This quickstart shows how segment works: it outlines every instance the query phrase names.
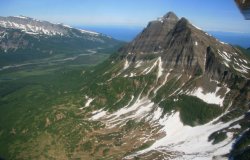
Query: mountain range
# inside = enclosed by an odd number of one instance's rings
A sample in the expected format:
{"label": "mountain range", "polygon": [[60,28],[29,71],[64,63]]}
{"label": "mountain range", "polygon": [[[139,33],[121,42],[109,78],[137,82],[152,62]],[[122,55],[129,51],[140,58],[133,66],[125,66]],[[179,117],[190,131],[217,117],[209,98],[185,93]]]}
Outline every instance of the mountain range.
{"label": "mountain range", "polygon": [[38,60],[50,58],[56,59],[61,58],[59,59],[66,58],[73,55],[100,53],[109,53],[115,50],[123,43],[103,34],[80,29],[76,29],[72,27],[66,25],[60,24],[54,24],[46,21],[42,21],[27,17],[21,16],[16,17],[0,17],[0,66],[15,64],[26,62],[32,60]]}
{"label": "mountain range", "polygon": [[[10,159],[111,159],[136,160],[189,159],[227,159],[244,160],[249,159],[250,132],[249,128],[250,124],[249,104],[250,96],[250,61],[240,49],[220,41],[192,24],[185,18],[178,18],[172,11],[162,17],[150,22],[133,41],[123,46],[102,63],[91,68],[79,68],[69,71],[61,70],[54,72],[50,75],[35,76],[30,78],[25,78],[19,81],[3,83],[0,103],[3,109],[0,115],[0,147],[0,154]],[[61,36],[64,32],[59,29],[52,32],[38,31],[44,34]],[[25,32],[32,31],[25,28]]]}

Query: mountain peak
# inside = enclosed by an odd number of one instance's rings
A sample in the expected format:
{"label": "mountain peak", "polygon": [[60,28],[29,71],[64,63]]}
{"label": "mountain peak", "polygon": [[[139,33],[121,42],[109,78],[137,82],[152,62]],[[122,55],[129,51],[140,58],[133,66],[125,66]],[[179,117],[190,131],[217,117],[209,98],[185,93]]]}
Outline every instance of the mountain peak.
{"label": "mountain peak", "polygon": [[174,12],[171,11],[169,12],[162,17],[165,19],[169,19],[178,21],[179,19]]}
{"label": "mountain peak", "polygon": [[190,23],[189,22],[186,18],[182,17],[177,23],[176,25],[176,29],[180,29],[178,30],[182,29],[180,30],[184,29],[189,26]]}
{"label": "mountain peak", "polygon": [[179,21],[179,23],[188,24],[189,22],[186,18],[182,17]]}
{"label": "mountain peak", "polygon": [[[155,57],[160,55],[162,59],[166,62],[165,67],[169,69],[175,68],[177,74],[183,70],[188,72],[193,75],[198,74],[198,72],[215,72],[210,74],[217,76],[216,80],[223,79],[220,74],[222,70],[227,73],[231,70],[233,70],[229,73],[237,73],[239,75],[249,78],[249,71],[247,64],[243,68],[239,66],[239,62],[235,62],[235,65],[231,59],[235,55],[241,55],[241,53],[235,53],[236,51],[232,46],[222,43],[213,37],[200,30],[201,29],[197,30],[196,27],[185,18],[177,19],[178,18],[173,12],[169,12],[160,19],[160,21],[154,21],[150,22],[148,26],[130,43],[124,47],[120,50],[124,57],[128,57],[126,58],[130,61],[142,61],[147,60],[148,55]],[[234,69],[236,65],[240,67],[235,69]],[[212,64],[211,59],[214,59]],[[230,75],[231,74],[227,74],[229,78]]]}

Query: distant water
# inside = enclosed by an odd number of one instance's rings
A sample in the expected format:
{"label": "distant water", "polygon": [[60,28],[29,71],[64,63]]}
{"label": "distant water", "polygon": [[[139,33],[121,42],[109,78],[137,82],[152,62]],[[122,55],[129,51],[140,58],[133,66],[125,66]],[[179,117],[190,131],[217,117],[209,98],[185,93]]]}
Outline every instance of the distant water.
{"label": "distant water", "polygon": [[[95,26],[79,27],[78,25],[78,28],[80,28],[97,32],[105,34],[114,38],[120,40],[128,42],[134,39],[138,33],[139,34],[143,29],[143,27],[135,27],[115,26],[104,26],[106,27],[100,26]],[[243,47],[246,48],[250,47],[250,33],[246,34],[247,33],[238,33],[224,32],[220,32],[208,31],[208,33],[212,35],[221,41],[235,45],[238,45]]]}
{"label": "distant water", "polygon": [[246,34],[248,33],[239,33],[223,32],[207,32],[209,33],[218,39],[224,42],[229,43],[234,45],[238,45],[243,47],[245,48],[249,48],[250,46],[250,33]]}
{"label": "distant water", "polygon": [[97,32],[102,33],[106,35],[110,36],[116,39],[128,42],[134,39],[138,33],[139,34],[143,29],[143,27],[133,27],[115,26],[103,26],[105,27],[99,26],[87,26],[83,27],[77,27],[79,28],[88,30]]}

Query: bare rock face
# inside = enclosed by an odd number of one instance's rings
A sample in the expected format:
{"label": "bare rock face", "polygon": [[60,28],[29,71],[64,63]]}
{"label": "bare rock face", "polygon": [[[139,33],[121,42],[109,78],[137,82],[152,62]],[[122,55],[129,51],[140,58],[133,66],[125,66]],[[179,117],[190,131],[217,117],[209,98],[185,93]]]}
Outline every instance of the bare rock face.
{"label": "bare rock face", "polygon": [[[249,106],[249,90],[250,68],[250,63],[247,57],[238,49],[229,44],[220,41],[190,23],[187,19],[183,18],[179,19],[174,13],[170,12],[161,18],[155,21],[151,21],[145,29],[130,43],[126,46],[120,49],[120,54],[119,59],[125,62],[124,68],[134,74],[141,75],[149,73],[155,67],[158,75],[157,77],[168,77],[164,80],[164,78],[160,78],[164,83],[169,76],[169,75],[178,79],[182,77],[181,87],[180,92],[190,92],[196,88],[202,88],[204,93],[209,93],[214,92],[216,88],[223,86],[223,96],[227,95],[226,99],[230,99],[235,107],[240,106]],[[138,66],[144,69],[137,70]],[[127,73],[127,75],[131,75],[131,73]],[[224,105],[229,105],[225,103]]]}
{"label": "bare rock face", "polygon": [[[187,19],[183,18],[179,19],[174,13],[170,12],[161,18],[155,21],[151,21],[145,29],[130,43],[126,46],[120,49],[122,59],[125,58],[130,61],[135,62],[140,60],[144,61],[158,57],[162,57],[163,65],[166,69],[173,69],[177,72],[182,72],[183,70],[191,75],[195,75],[205,73],[219,81],[223,80],[227,81],[238,76],[249,79],[250,75],[248,71],[249,63],[242,61],[246,58],[239,50],[228,44],[221,42],[200,29],[191,24]],[[245,63],[243,67],[239,65],[241,61]]]}
{"label": "bare rock face", "polygon": [[161,50],[161,45],[165,38],[168,34],[174,27],[178,21],[179,20],[177,16],[174,13],[170,12],[158,20],[149,22],[148,26],[127,46],[120,51],[125,53],[129,52],[134,53],[143,52],[147,53],[151,52],[155,52]]}

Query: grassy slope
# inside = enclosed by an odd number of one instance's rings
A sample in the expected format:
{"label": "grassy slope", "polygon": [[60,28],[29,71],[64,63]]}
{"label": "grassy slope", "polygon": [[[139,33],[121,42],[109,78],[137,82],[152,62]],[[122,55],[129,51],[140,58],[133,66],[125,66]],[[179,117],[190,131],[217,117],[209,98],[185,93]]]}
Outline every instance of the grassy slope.
{"label": "grassy slope", "polygon": [[248,58],[249,60],[250,58],[250,48],[246,49],[239,46],[235,46],[242,51]]}
{"label": "grassy slope", "polygon": [[[83,136],[85,132],[98,124],[92,124],[88,121],[84,121],[82,115],[76,115],[80,107],[84,105],[83,93],[80,90],[83,84],[85,75],[83,74],[88,67],[74,65],[70,67],[70,63],[69,62],[66,68],[59,64],[55,65],[30,67],[25,67],[18,69],[14,69],[0,72],[0,146],[0,156],[10,159],[15,159],[19,156],[26,159],[30,157],[35,157],[42,153],[46,154],[49,150],[49,146],[54,143],[62,148],[54,149],[54,151],[67,150],[64,153],[70,152],[75,147],[73,143]],[[40,145],[40,141],[44,141],[45,139],[49,141],[45,143]],[[76,127],[80,123],[85,124],[80,127]],[[34,151],[34,146],[39,147]],[[26,152],[29,148],[31,152]]]}

